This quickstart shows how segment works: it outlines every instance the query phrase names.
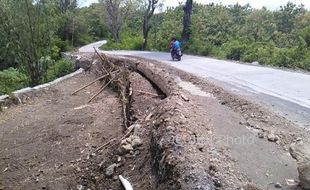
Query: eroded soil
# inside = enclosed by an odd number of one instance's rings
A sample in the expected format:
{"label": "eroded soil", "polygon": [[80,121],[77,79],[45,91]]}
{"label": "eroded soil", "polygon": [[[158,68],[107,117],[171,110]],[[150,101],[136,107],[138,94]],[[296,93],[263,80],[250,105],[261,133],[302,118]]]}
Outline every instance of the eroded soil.
{"label": "eroded soil", "polygon": [[[91,102],[87,103],[88,99],[103,85],[98,82],[74,95],[70,93],[99,76],[91,72],[85,72],[33,95],[24,105],[13,106],[0,114],[0,189],[122,189],[117,175],[122,175],[130,181],[135,189],[141,190],[150,189],[223,189],[275,189],[275,184],[280,183],[283,189],[299,189],[296,184],[288,185],[286,180],[297,181],[298,177],[296,162],[289,155],[288,148],[291,143],[309,138],[309,132],[297,127],[291,122],[250,101],[230,93],[206,80],[173,68],[161,63],[133,58],[141,64],[149,64],[156,69],[156,77],[161,77],[168,89],[173,89],[167,98],[156,85],[140,73],[132,71],[128,78],[130,85],[130,106],[128,111],[130,123],[136,126],[132,135],[141,137],[141,145],[125,153],[120,148],[126,132],[123,125],[122,108],[117,92],[108,88]],[[107,168],[115,163],[115,169],[110,176],[106,176]],[[272,142],[266,137],[271,133],[279,138]],[[116,139],[103,147],[110,139]]]}
{"label": "eroded soil", "polygon": [[81,92],[76,95],[72,96],[71,93],[96,77],[89,73],[84,73],[72,78],[64,81],[49,89],[45,90],[35,97],[31,97],[31,100],[24,105],[13,106],[0,115],[0,144],[1,148],[0,169],[0,189],[77,189],[79,182],[77,178],[81,176],[81,168],[87,161],[95,149],[110,139],[121,136],[123,131],[122,126],[121,110],[117,94],[111,90],[107,90],[101,94],[91,103],[87,105],[87,101],[99,88],[99,84],[94,85]]}

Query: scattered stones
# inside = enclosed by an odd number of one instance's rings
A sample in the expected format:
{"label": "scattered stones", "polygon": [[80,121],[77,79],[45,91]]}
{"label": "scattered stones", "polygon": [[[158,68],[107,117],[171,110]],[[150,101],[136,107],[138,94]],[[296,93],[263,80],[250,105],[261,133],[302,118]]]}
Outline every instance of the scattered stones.
{"label": "scattered stones", "polygon": [[298,167],[297,167],[299,175],[300,185],[303,189],[308,190],[310,190],[310,145],[299,142],[300,143],[293,144],[291,145],[289,150],[292,157],[297,160],[297,163]]}
{"label": "scattered stones", "polygon": [[110,177],[109,178],[113,176],[116,166],[117,168],[117,163],[116,165],[115,163],[111,165],[107,168],[105,173],[106,177]]}

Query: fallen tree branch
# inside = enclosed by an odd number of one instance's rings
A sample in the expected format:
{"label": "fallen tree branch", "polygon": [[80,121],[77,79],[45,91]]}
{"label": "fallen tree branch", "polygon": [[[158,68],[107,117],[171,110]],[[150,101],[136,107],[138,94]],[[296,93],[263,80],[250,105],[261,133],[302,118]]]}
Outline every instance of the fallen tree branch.
{"label": "fallen tree branch", "polygon": [[89,103],[103,91],[113,80],[115,78],[112,79],[107,83],[93,96],[91,98],[88,102]]}
{"label": "fallen tree branch", "polygon": [[84,89],[98,81],[107,77],[109,75],[107,74],[105,75],[104,75],[100,77],[85,85],[72,93],[71,95],[73,95]]}
{"label": "fallen tree branch", "polygon": [[[111,63],[110,62],[106,56],[103,56],[106,58],[102,58],[104,57],[97,51],[95,47],[94,48],[94,49],[96,53],[99,57],[102,62],[102,63],[107,62],[111,68],[113,70],[115,66]],[[111,73],[103,66],[104,69],[107,74],[111,75]]]}

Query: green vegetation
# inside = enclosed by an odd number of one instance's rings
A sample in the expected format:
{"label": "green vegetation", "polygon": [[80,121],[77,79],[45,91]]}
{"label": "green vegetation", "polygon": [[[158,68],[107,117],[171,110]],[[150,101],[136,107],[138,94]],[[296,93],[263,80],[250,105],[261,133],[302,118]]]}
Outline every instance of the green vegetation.
{"label": "green vegetation", "polygon": [[73,66],[69,61],[62,59],[57,61],[48,68],[45,78],[45,81],[43,82],[49,82],[55,79],[70,73],[73,71]]}
{"label": "green vegetation", "polygon": [[61,59],[60,53],[88,43],[107,38],[108,44],[101,47],[110,50],[126,49],[131,50],[139,50],[143,49],[163,51],[167,51],[167,45],[171,37],[183,38],[183,50],[188,53],[246,62],[258,62],[265,65],[302,69],[310,71],[310,11],[299,5],[288,3],[276,11],[270,11],[265,8],[259,9],[254,9],[249,5],[242,6],[238,4],[226,7],[222,5],[211,4],[207,5],[193,4],[192,0],[186,0],[187,7],[180,6],[163,10],[163,5],[156,0],[114,0],[110,1],[102,0],[88,7],[79,8],[77,0],[22,0],[18,1],[8,0],[0,0],[0,93],[4,94],[26,86],[32,86],[55,79],[72,71],[72,66],[67,62]]}
{"label": "green vegetation", "polygon": [[[183,43],[183,48],[186,53],[217,57],[221,59],[229,59],[246,62],[253,62],[257,61],[261,64],[281,67],[296,68],[302,69],[310,71],[310,12],[301,5],[298,6],[292,3],[288,3],[276,11],[270,11],[265,8],[259,9],[253,9],[250,5],[242,6],[238,4],[226,7],[227,6],[211,4],[207,5],[194,4],[193,9],[190,39],[187,43]],[[170,8],[165,11],[155,15],[151,20],[152,26],[150,30],[148,48],[150,50],[168,51],[166,47],[170,38],[173,36],[180,38],[182,30],[182,26],[183,8],[180,6],[175,8]],[[136,49],[139,45],[132,47],[131,44],[141,44],[141,38],[136,34],[142,35],[141,29],[132,26],[138,25],[141,20],[133,19],[129,19],[123,29],[126,33],[119,43],[113,42],[101,48],[110,49]],[[126,39],[130,39],[130,42]]]}
{"label": "green vegetation", "polygon": [[23,87],[27,84],[29,79],[28,79],[26,75],[16,69],[12,68],[8,68],[8,69],[1,71],[0,72],[0,95],[7,94],[8,94],[15,90],[19,89]]}
{"label": "green vegetation", "polygon": [[61,52],[68,51],[76,47],[107,37],[107,29],[103,22],[102,8],[99,4],[88,7],[79,8],[76,0],[52,0],[48,1],[38,0],[22,0],[18,1],[6,0],[0,0],[0,74],[1,78],[0,87],[0,94],[9,93],[17,89],[28,86],[34,86],[49,81],[73,71],[71,64],[61,59]]}

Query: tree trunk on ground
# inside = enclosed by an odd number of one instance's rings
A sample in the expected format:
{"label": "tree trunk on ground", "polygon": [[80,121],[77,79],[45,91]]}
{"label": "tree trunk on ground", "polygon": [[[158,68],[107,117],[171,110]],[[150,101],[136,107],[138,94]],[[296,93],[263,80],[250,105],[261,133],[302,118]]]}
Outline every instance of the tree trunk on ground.
{"label": "tree trunk on ground", "polygon": [[183,8],[184,13],[183,20],[183,25],[182,38],[182,42],[188,42],[188,41],[190,37],[191,31],[190,26],[191,28],[191,16],[192,12],[193,0],[187,0],[185,6]]}

